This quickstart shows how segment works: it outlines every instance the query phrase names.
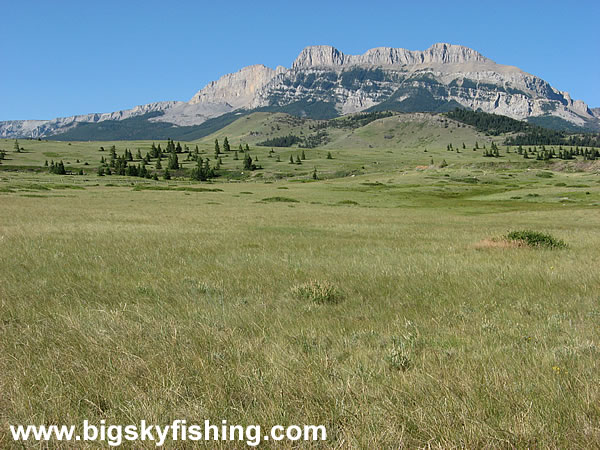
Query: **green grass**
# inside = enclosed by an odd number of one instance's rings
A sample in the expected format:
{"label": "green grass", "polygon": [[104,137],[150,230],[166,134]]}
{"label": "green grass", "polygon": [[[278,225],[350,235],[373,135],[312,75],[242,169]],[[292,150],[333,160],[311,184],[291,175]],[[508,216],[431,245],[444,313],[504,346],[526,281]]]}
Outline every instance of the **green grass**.
{"label": "green grass", "polygon": [[[361,169],[352,176],[302,183],[304,174],[278,180],[275,162],[258,152],[264,178],[251,177],[242,182],[223,179],[204,185],[187,180],[155,181],[121,177],[63,176],[23,171],[0,172],[0,448],[14,448],[7,424],[78,424],[85,420],[127,425],[141,420],[165,425],[176,419],[263,425],[324,424],[329,432],[324,448],[453,448],[594,448],[600,441],[600,316],[598,263],[600,188],[595,172],[555,170],[551,179],[537,177],[535,168],[551,169],[534,161],[490,164],[468,151],[468,156],[429,146],[427,154],[406,148],[344,148],[334,151],[335,160],[325,160],[326,149],[306,150],[309,160],[300,167],[281,162],[286,171],[310,171],[317,160],[322,174]],[[567,242],[566,249],[482,246],[477,243],[515,230],[535,230]],[[12,157],[40,161],[43,151],[99,159],[98,143],[67,144],[22,141],[31,152]],[[446,169],[428,165],[431,155],[454,159]],[[139,143],[117,144],[134,150]],[[425,167],[414,167],[423,158]]]}

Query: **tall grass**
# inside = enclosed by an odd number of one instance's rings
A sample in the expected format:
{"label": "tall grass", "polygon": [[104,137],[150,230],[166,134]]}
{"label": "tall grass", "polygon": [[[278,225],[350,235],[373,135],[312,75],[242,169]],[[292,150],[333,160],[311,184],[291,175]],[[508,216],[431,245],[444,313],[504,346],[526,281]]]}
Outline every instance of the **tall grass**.
{"label": "tall grass", "polygon": [[[468,447],[596,447],[600,442],[600,323],[600,278],[598,274],[599,220],[588,207],[558,205],[524,209],[504,208],[480,201],[477,213],[460,197],[426,206],[418,202],[400,208],[397,188],[372,192],[357,181],[290,186],[289,193],[298,203],[256,203],[258,199],[276,196],[276,186],[253,184],[254,195],[238,195],[247,185],[219,185],[223,192],[135,191],[120,187],[93,187],[69,192],[70,197],[28,198],[12,192],[0,196],[0,448],[13,447],[7,424],[105,422],[127,424],[145,420],[163,425],[179,419],[247,424],[325,424],[328,430],[327,448]],[[473,243],[511,228],[541,229],[569,240],[569,248],[561,252],[524,250],[519,248],[475,249]],[[343,291],[343,302],[310,301],[294,292],[314,279]],[[367,206],[335,207],[351,193]]]}

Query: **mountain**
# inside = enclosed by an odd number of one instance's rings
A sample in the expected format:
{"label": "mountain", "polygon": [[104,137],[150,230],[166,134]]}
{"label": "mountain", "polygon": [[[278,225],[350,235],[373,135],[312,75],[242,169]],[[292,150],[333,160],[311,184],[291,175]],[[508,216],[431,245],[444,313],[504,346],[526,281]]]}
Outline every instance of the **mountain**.
{"label": "mountain", "polygon": [[[245,113],[253,111],[284,112],[298,116],[322,119],[363,111],[442,112],[458,107],[498,114],[557,128],[600,130],[600,109],[590,109],[582,100],[573,100],[567,92],[559,91],[544,80],[512,66],[498,64],[472,49],[457,45],[438,43],[424,51],[413,51],[400,48],[381,47],[372,49],[361,55],[346,55],[333,47],[323,45],[306,47],[288,69],[279,65],[275,70],[262,65],[249,66],[210,83],[194,95],[189,102],[158,102],[112,113],[83,115],[44,121],[16,121],[0,122],[0,137],[54,137],[58,139],[96,139],[110,131],[118,135],[138,138],[156,138],[166,133],[172,137],[195,135],[193,127],[221,118],[216,124],[235,120],[232,112]],[[118,132],[120,122],[126,131]],[[201,129],[214,129],[210,124]]]}

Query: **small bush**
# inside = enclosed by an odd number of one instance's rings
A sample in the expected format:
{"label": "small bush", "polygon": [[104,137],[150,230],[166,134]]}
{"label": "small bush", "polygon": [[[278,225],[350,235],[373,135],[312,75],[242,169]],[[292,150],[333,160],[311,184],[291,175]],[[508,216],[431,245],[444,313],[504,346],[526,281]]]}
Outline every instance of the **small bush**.
{"label": "small bush", "polygon": [[567,244],[563,241],[555,238],[551,235],[529,230],[522,231],[512,231],[507,235],[507,239],[514,241],[521,241],[532,247],[559,248],[565,248]]}
{"label": "small bush", "polygon": [[537,172],[536,175],[537,177],[544,178],[552,178],[553,176],[554,175],[550,172]]}
{"label": "small bush", "polygon": [[343,297],[342,293],[338,290],[336,286],[327,281],[316,281],[314,280],[292,287],[292,294],[299,299],[312,301],[321,304],[331,304],[338,303]]}
{"label": "small bush", "polygon": [[385,357],[385,359],[391,369],[396,370],[406,371],[412,367],[418,351],[418,333],[414,330],[409,330],[401,336],[396,336],[392,338],[392,345]]}
{"label": "small bush", "polygon": [[389,353],[386,358],[387,363],[391,369],[405,371],[411,368],[412,363],[411,360],[410,355],[404,348],[394,347]]}

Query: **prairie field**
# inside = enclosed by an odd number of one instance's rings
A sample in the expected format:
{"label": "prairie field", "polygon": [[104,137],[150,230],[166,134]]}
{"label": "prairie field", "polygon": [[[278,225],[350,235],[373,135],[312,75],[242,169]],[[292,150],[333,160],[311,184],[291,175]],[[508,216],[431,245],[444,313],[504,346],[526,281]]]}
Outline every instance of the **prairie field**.
{"label": "prairie field", "polygon": [[[40,165],[51,155],[80,151],[71,158],[97,166],[99,143],[45,143],[24,141],[25,153],[9,154],[19,168],[0,172],[0,448],[14,448],[8,424],[79,424],[83,421],[125,424],[141,421],[166,425],[176,419],[261,425],[320,424],[327,426],[328,440],[316,443],[282,442],[278,447],[365,448],[591,448],[600,446],[600,182],[597,165],[580,171],[536,161],[488,164],[482,157],[448,152],[442,146],[396,154],[384,149],[334,151],[332,161],[319,149],[319,180],[310,180],[313,161],[292,168],[306,173],[198,183],[180,179],[154,181],[117,176],[59,175],[23,170],[21,166]],[[566,248],[539,248],[508,243],[501,238],[514,230],[535,230],[566,242]],[[71,448],[67,443],[30,444],[30,448]],[[430,158],[449,160],[447,168],[428,164]],[[339,170],[362,169],[353,176],[333,176]],[[166,448],[187,448],[184,442],[168,442]],[[219,442],[209,446],[231,448],[231,443]],[[259,162],[269,158],[264,148]]]}

